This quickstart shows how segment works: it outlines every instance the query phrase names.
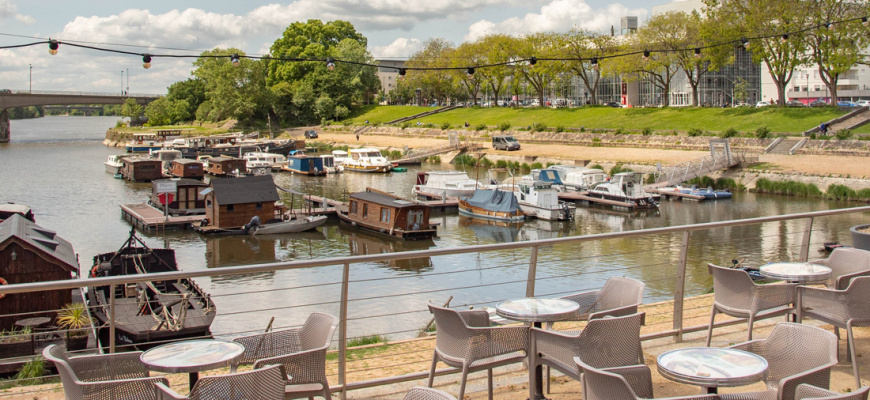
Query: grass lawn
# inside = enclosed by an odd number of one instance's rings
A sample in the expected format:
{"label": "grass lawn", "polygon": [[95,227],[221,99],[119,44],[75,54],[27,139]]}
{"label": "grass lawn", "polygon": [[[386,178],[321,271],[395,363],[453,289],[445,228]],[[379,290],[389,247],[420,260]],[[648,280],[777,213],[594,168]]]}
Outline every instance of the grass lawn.
{"label": "grass lawn", "polygon": [[[561,126],[565,128],[610,129],[639,130],[647,127],[660,131],[700,129],[704,131],[719,132],[732,128],[742,132],[753,132],[761,126],[767,126],[772,132],[797,134],[846,113],[834,107],[810,108],[780,108],[776,107],[754,108],[639,108],[621,109],[605,107],[563,108],[558,109],[544,108],[490,108],[470,107],[453,110],[419,119],[423,123],[431,123],[438,127],[446,122],[455,127],[463,126],[466,121],[472,126],[483,124],[493,128],[503,122],[509,122],[513,128],[530,126],[534,123],[542,123],[551,128]],[[352,119],[353,123],[364,122],[367,118],[371,123],[382,122],[432,109],[424,107],[392,106],[371,106]]]}
{"label": "grass lawn", "polygon": [[349,121],[353,124],[358,125],[363,125],[367,119],[370,124],[374,124],[383,123],[429,111],[435,110],[437,108],[417,106],[387,106],[369,105],[357,110],[344,121]]}

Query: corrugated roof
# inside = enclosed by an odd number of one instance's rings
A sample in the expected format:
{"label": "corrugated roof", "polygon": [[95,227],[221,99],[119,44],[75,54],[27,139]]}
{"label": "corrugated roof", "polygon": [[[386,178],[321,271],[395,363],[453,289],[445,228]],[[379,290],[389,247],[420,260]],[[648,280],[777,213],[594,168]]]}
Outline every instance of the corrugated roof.
{"label": "corrugated roof", "polygon": [[47,255],[56,259],[63,264],[67,265],[71,270],[78,271],[78,263],[71,243],[57,236],[55,232],[41,227],[21,216],[17,214],[0,223],[0,249],[4,248],[10,243],[12,238],[16,238],[31,245],[35,248],[40,250]]}
{"label": "corrugated roof", "polygon": [[271,175],[263,176],[251,176],[235,178],[212,179],[211,184],[218,204],[223,205],[278,201],[279,197],[273,180]]}
{"label": "corrugated roof", "polygon": [[420,206],[406,200],[392,195],[369,191],[363,192],[353,193],[348,196],[364,201],[391,207],[404,208],[414,206]]}

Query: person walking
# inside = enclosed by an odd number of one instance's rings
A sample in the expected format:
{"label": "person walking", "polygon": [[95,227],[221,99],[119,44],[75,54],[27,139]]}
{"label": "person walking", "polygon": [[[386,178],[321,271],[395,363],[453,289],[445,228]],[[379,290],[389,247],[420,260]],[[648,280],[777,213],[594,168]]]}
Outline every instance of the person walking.
{"label": "person walking", "polygon": [[827,136],[828,126],[828,124],[824,122],[823,121],[820,125],[820,131],[823,136]]}

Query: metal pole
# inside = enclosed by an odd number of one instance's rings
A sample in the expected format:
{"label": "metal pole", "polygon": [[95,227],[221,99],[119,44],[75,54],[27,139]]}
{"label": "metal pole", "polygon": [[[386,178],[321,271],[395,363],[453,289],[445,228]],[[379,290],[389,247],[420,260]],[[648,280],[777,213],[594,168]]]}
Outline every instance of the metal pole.
{"label": "metal pole", "polygon": [[121,94],[123,97],[124,91],[124,70],[121,70]]}
{"label": "metal pole", "polygon": [[129,94],[129,68],[127,68],[126,71],[127,81],[125,94]]}
{"label": "metal pole", "polygon": [[803,238],[801,248],[800,258],[799,261],[805,262],[808,260],[808,256],[812,229],[814,218],[810,216],[807,220],[805,225]]}
{"label": "metal pole", "polygon": [[346,375],[347,375],[346,366],[347,332],[347,322],[348,318],[347,311],[349,287],[349,263],[345,263],[343,268],[342,285],[342,289],[340,305],[339,345],[338,363],[338,377],[341,388],[340,399],[345,400],[347,392]]}
{"label": "metal pole", "polygon": [[115,353],[116,338],[115,331],[116,326],[115,311],[116,285],[111,283],[110,287],[109,316],[109,335],[110,353]]}
{"label": "metal pole", "polygon": [[688,246],[690,235],[690,231],[686,230],[683,234],[679,263],[675,283],[674,297],[673,328],[676,332],[675,341],[680,344],[683,339],[683,321],[684,299],[684,294],[686,270]]}
{"label": "metal pole", "polygon": [[29,64],[29,93],[32,94],[32,64]]}
{"label": "metal pole", "polygon": [[539,246],[535,246],[531,248],[530,263],[528,272],[526,293],[526,297],[534,297],[535,291],[536,269],[537,259]]}

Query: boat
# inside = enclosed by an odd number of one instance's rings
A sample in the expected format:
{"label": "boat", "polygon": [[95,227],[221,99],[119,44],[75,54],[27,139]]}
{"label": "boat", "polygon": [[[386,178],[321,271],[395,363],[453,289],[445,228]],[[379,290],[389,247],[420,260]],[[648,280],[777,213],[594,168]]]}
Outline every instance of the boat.
{"label": "boat", "polygon": [[392,172],[407,172],[407,168],[405,167],[401,167],[395,166],[398,164],[394,164],[392,168],[391,169]]}
{"label": "boat", "polygon": [[149,152],[153,150],[157,150],[162,148],[163,144],[155,133],[134,133],[132,139],[126,143],[125,148],[127,152]]}
{"label": "boat", "polygon": [[323,168],[326,170],[327,174],[332,174],[339,173],[343,172],[343,166],[337,163],[336,163],[334,155],[331,154],[327,155],[320,155],[321,160],[322,158]]}
{"label": "boat", "polygon": [[296,150],[298,143],[294,140],[260,140],[246,139],[239,133],[230,133],[230,134],[185,138],[183,143],[179,142],[173,142],[173,148],[181,150],[185,158],[195,158],[202,155],[219,156],[240,156],[246,152],[265,152],[287,156],[290,151]]}
{"label": "boat", "polygon": [[699,188],[694,185],[690,188],[680,188],[681,193],[686,193],[694,195],[703,196],[707,200],[730,199],[733,197],[732,193],[728,191],[719,191],[715,190],[711,187],[707,187],[706,189]]}
{"label": "boat", "polygon": [[215,157],[208,158],[208,166],[206,170],[206,173],[217,176],[238,176],[247,173],[246,161],[243,159],[225,156],[219,156]]}
{"label": "boat", "polygon": [[564,176],[560,177],[563,184],[566,192],[575,191],[577,192],[586,191],[599,184],[606,182],[610,177],[603,170],[586,168],[577,168],[565,170]]}
{"label": "boat", "polygon": [[313,230],[322,225],[327,221],[327,216],[319,215],[313,215],[300,218],[296,218],[285,221],[269,223],[255,226],[248,232],[255,235],[278,234],[295,233]]}
{"label": "boat", "polygon": [[347,151],[339,150],[332,150],[332,154],[334,161],[335,166],[344,166],[350,159],[349,155]]}
{"label": "boat", "polygon": [[203,179],[204,177],[204,164],[196,160],[182,158],[171,161],[167,174],[172,177],[180,178]]}
{"label": "boat", "polygon": [[[180,215],[194,215],[205,214],[205,197],[199,193],[209,186],[209,185],[200,180],[191,178],[175,178],[173,179],[163,179],[152,181],[152,191],[149,199],[148,204],[157,209],[173,216]],[[175,188],[174,192],[164,193],[160,191],[161,186],[167,183],[172,184]],[[161,198],[168,203],[168,205],[161,203]],[[168,206],[168,210],[164,209]]]}
{"label": "boat", "polygon": [[32,222],[35,222],[35,218],[34,214],[29,206],[18,204],[12,203],[10,202],[5,204],[0,204],[0,222],[4,221],[4,220],[9,218],[13,215],[17,214]]}
{"label": "boat", "polygon": [[396,238],[412,240],[430,239],[435,236],[437,232],[434,226],[429,223],[430,208],[426,205],[418,204],[391,194],[368,187],[364,192],[353,193],[349,195],[349,201],[346,212],[339,210],[336,215],[343,222],[367,231]]}
{"label": "boat", "polygon": [[501,187],[511,191],[516,197],[520,208],[525,214],[533,215],[537,218],[548,220],[556,220],[561,221],[574,219],[575,205],[571,203],[559,201],[557,192],[553,189],[553,183],[545,181],[524,177],[514,184]]}
{"label": "boat", "polygon": [[318,156],[309,156],[300,151],[298,151],[291,154],[287,159],[286,165],[282,167],[282,170],[295,173],[314,176],[321,176],[326,175],[327,172],[323,165],[323,159]]}
{"label": "boat", "polygon": [[281,154],[262,152],[246,152],[242,158],[246,160],[246,165],[249,170],[260,167],[267,167],[271,169],[281,169],[287,161],[287,157]]}
{"label": "boat", "polygon": [[516,222],[524,221],[525,215],[521,209],[517,200],[513,193],[496,188],[494,189],[479,189],[474,192],[473,196],[465,198],[459,198],[458,205],[460,215],[499,221]]}
{"label": "boat", "polygon": [[477,181],[468,177],[465,172],[457,171],[430,171],[417,173],[417,182],[412,191],[415,195],[429,197],[434,194],[440,195],[441,198],[452,197],[465,197],[472,196],[477,189],[484,187]]}
{"label": "boat", "polygon": [[615,175],[607,182],[598,184],[589,190],[587,195],[591,197],[606,200],[616,207],[622,207],[636,209],[653,208],[657,208],[658,204],[654,196],[644,191],[642,184],[642,174],[633,172],[623,172]]}
{"label": "boat", "polygon": [[349,159],[342,163],[346,171],[364,172],[371,173],[382,173],[389,172],[392,168],[392,164],[377,149],[365,148],[359,149],[351,149],[349,152]]}
{"label": "boat", "polygon": [[124,178],[130,181],[143,182],[147,182],[163,178],[162,162],[158,160],[150,158],[145,158],[138,155],[133,157],[127,157],[123,158],[121,172]]}
{"label": "boat", "polygon": [[123,164],[121,159],[122,155],[109,155],[106,162],[104,162],[105,168],[106,168],[106,172],[110,173],[114,175],[119,174]]}
{"label": "boat", "polygon": [[149,151],[150,157],[157,160],[161,161],[161,166],[163,171],[169,171],[172,161],[182,159],[182,152],[178,150],[172,149],[158,149]]}
{"label": "boat", "polygon": [[[109,327],[110,299],[114,298],[114,313],[116,335],[119,343],[135,345],[176,340],[191,337],[209,337],[211,324],[216,314],[216,308],[210,297],[191,279],[182,278],[163,281],[154,281],[112,286],[88,286],[87,291],[88,307],[101,326]],[[178,271],[174,249],[149,248],[135,233],[135,227],[119,250],[95,256],[93,265],[88,274],[91,278],[146,274]],[[114,287],[114,293],[109,292]]]}

